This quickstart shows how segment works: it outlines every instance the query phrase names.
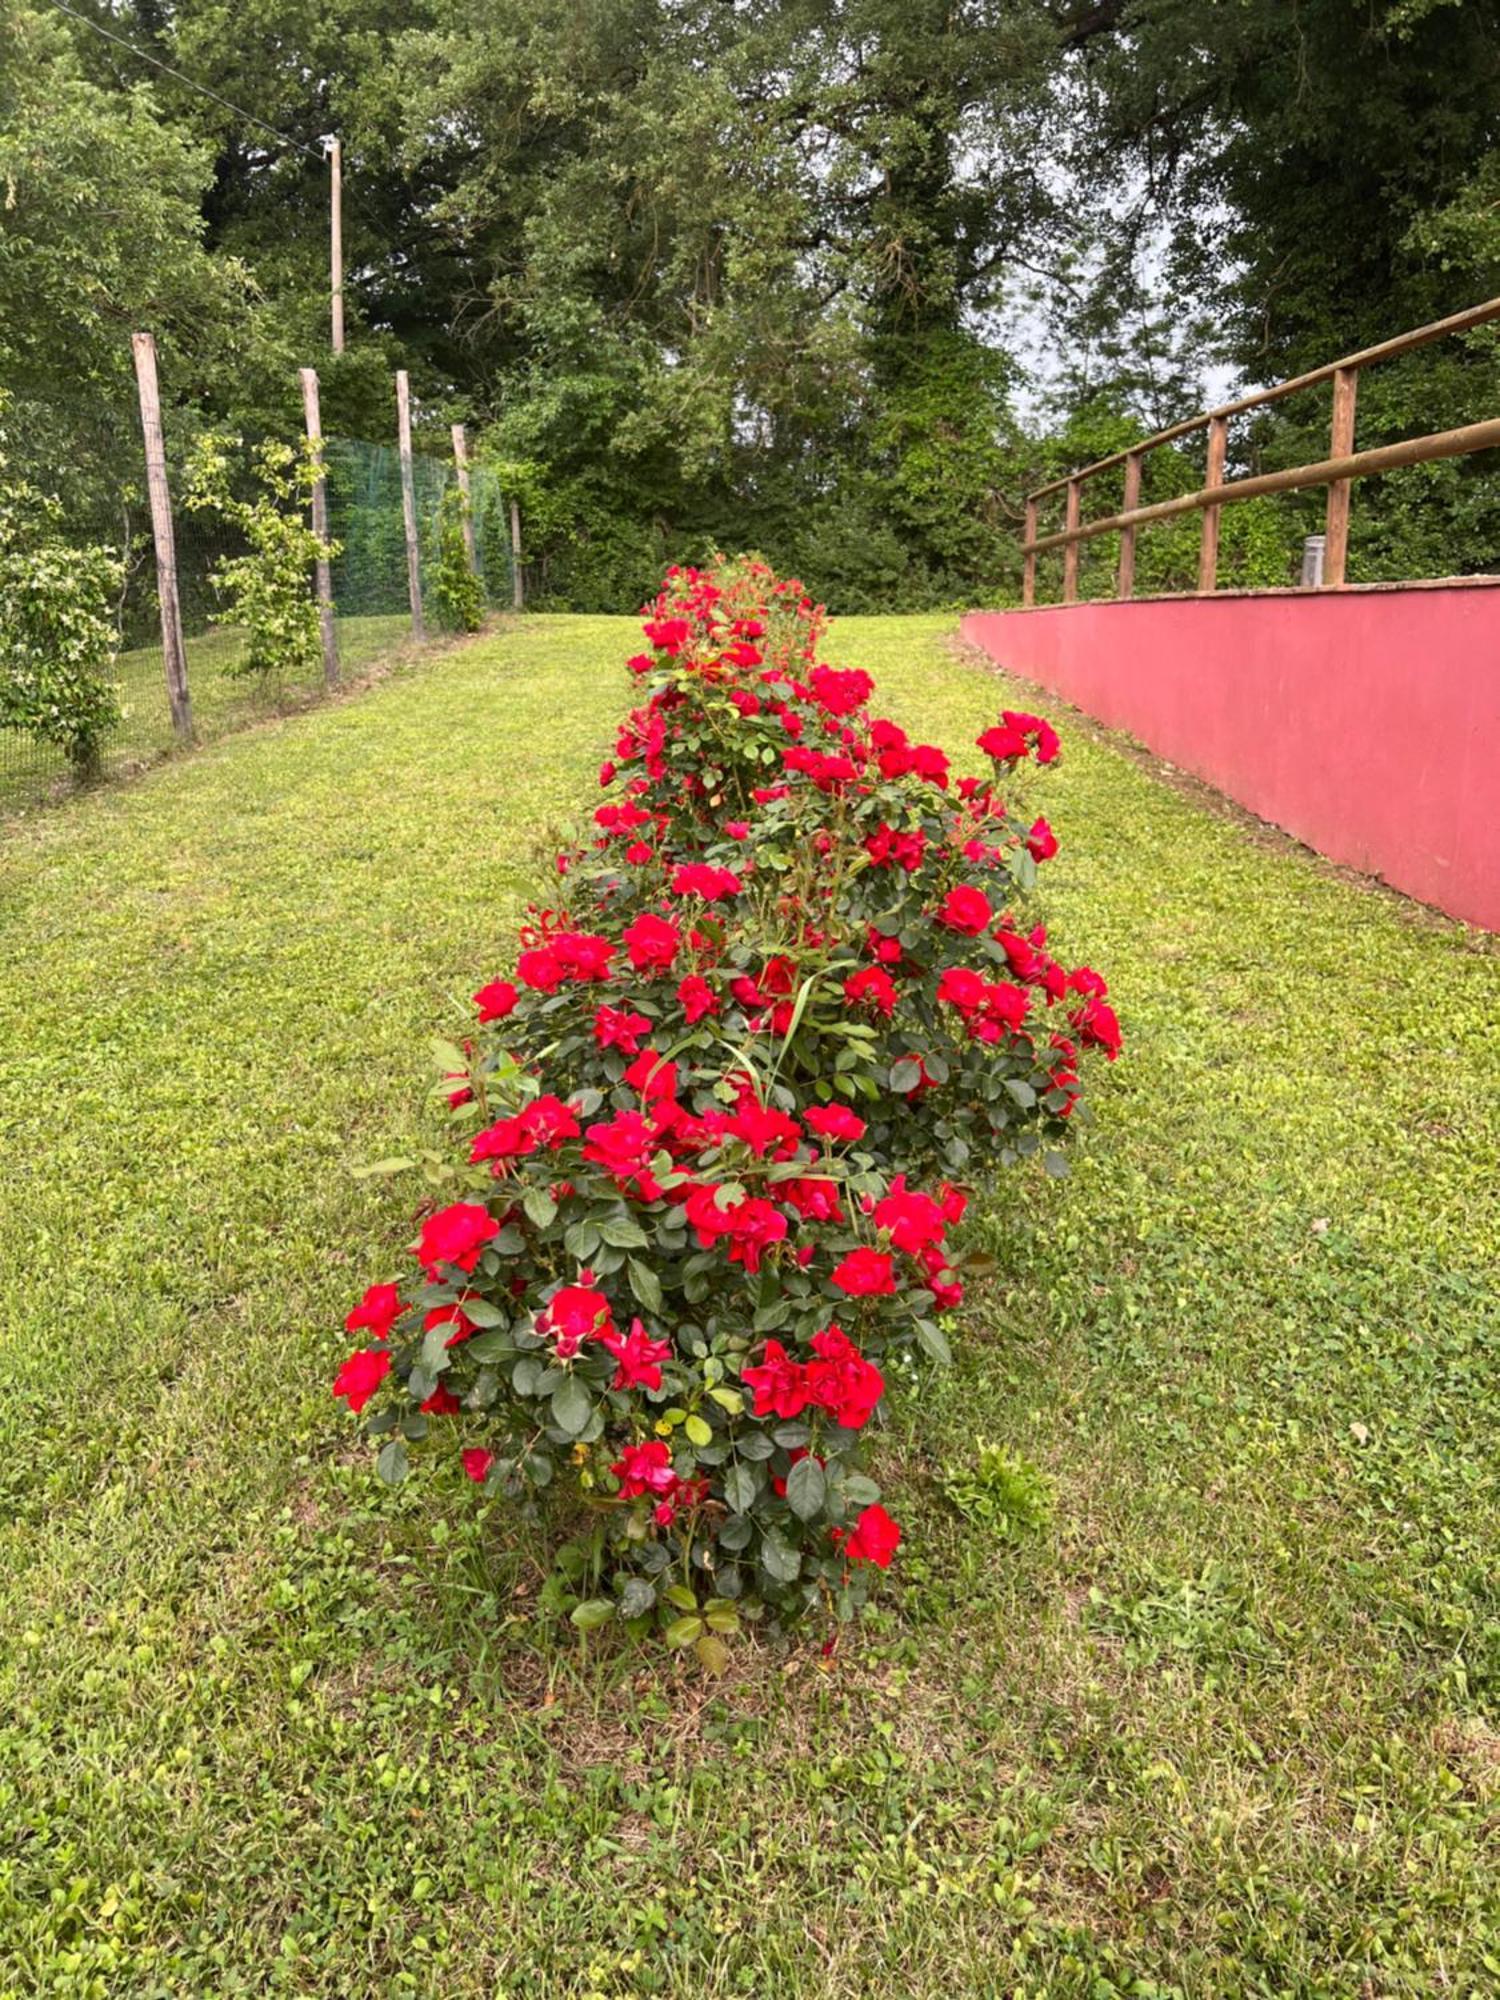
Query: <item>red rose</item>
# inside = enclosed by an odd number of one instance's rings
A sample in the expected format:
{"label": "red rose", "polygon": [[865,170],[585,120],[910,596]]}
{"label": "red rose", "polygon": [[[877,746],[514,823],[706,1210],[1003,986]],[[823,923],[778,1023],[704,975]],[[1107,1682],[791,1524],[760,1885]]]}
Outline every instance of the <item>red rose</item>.
{"label": "red rose", "polygon": [[901,1539],[900,1527],[878,1502],[863,1509],[852,1532],[840,1529],[832,1530],[833,1537],[849,1560],[872,1563],[883,1569],[888,1568]]}
{"label": "red rose", "polygon": [[647,911],[638,917],[622,934],[632,964],[637,970],[645,972],[665,972],[670,970],[680,942],[679,926]]}
{"label": "red rose", "polygon": [[743,887],[741,879],[732,870],[702,863],[680,865],[674,872],[670,885],[672,893],[678,895],[696,895],[708,902],[714,902],[740,893]]}
{"label": "red rose", "polygon": [[801,1414],[808,1402],[807,1371],[774,1339],[767,1339],[762,1363],[742,1368],[741,1378],[754,1392],[754,1416],[774,1415],[784,1420],[792,1420]]}
{"label": "red rose", "polygon": [[604,1294],[586,1285],[574,1285],[560,1288],[547,1304],[539,1322],[551,1333],[558,1358],[565,1360],[575,1358],[584,1340],[591,1338],[602,1339],[615,1332],[608,1300]]}
{"label": "red rose", "polygon": [[841,1427],[851,1429],[865,1425],[884,1391],[884,1378],[835,1324],[813,1336],[811,1344],[816,1357],[806,1368],[808,1399],[827,1411]]}
{"label": "red rose", "polygon": [[486,1242],[498,1234],[500,1227],[484,1206],[470,1202],[459,1202],[440,1210],[425,1221],[415,1253],[429,1278],[436,1280],[441,1264],[455,1265],[466,1273],[473,1271]]}
{"label": "red rose", "polygon": [[518,975],[523,984],[534,990],[551,993],[560,986],[565,975],[563,965],[549,949],[533,948],[522,952],[519,956],[517,969]]}
{"label": "red rose", "polygon": [[672,1470],[670,1448],[664,1440],[653,1440],[625,1447],[619,1460],[612,1464],[610,1470],[621,1483],[621,1498],[635,1498],[647,1492],[668,1493],[678,1484],[676,1473]]}
{"label": "red rose", "polygon": [[483,987],[472,996],[479,1009],[479,1020],[481,1024],[504,1018],[512,1012],[518,1001],[518,989],[509,981],[497,979]]}
{"label": "red rose", "polygon": [[851,1296],[893,1295],[897,1289],[893,1277],[893,1260],[889,1255],[867,1248],[859,1248],[847,1254],[832,1273],[832,1282]]}
{"label": "red rose", "polygon": [[994,912],[985,891],[971,885],[959,885],[949,891],[937,915],[938,922],[964,935],[976,935],[988,927]]}
{"label": "red rose", "polygon": [[898,996],[898,989],[888,973],[878,965],[863,969],[845,980],[843,987],[845,997],[852,1004],[864,1004],[887,1018],[893,1013]]}
{"label": "red rose", "polygon": [[705,979],[695,974],[684,978],[677,989],[678,998],[683,1007],[688,1025],[695,1024],[707,1015],[715,1014],[718,1010],[718,1001],[714,990]]}
{"label": "red rose", "polygon": [[938,1202],[923,1194],[907,1190],[904,1176],[896,1176],[892,1183],[890,1192],[875,1205],[873,1216],[876,1226],[888,1233],[894,1246],[905,1253],[915,1255],[927,1245],[941,1243],[946,1230],[946,1219]]}
{"label": "red rose", "polygon": [[369,1287],[356,1307],[348,1314],[344,1323],[348,1332],[368,1330],[375,1341],[382,1341],[388,1338],[392,1325],[401,1312],[401,1303],[397,1287],[393,1284],[382,1284]]}
{"label": "red rose", "polygon": [[611,1387],[617,1390],[641,1387],[650,1390],[660,1389],[662,1382],[662,1363],[672,1355],[672,1343],[666,1340],[654,1341],[649,1337],[640,1319],[635,1317],[628,1335],[622,1337],[611,1327],[599,1335],[600,1342],[615,1358],[618,1365]]}
{"label": "red rose", "polygon": [[476,1483],[482,1484],[487,1478],[494,1461],[492,1453],[481,1447],[469,1447],[460,1454],[464,1470],[468,1478]]}
{"label": "red rose", "polygon": [[356,1351],[348,1356],[335,1378],[332,1392],[335,1398],[345,1398],[352,1413],[360,1413],[391,1369],[392,1357],[386,1348],[368,1348]]}
{"label": "red rose", "polygon": [[863,1136],[867,1128],[865,1122],[843,1105],[814,1106],[803,1113],[804,1124],[823,1137],[839,1143],[854,1143]]}
{"label": "red rose", "polygon": [[1026,843],[1027,848],[1035,861],[1041,863],[1055,856],[1059,844],[1045,818],[1039,817],[1031,827]]}
{"label": "red rose", "polygon": [[602,1049],[617,1048],[625,1055],[633,1057],[639,1054],[642,1037],[650,1034],[652,1024],[648,1018],[632,1012],[620,1010],[604,1005],[599,1008],[595,1018],[594,1035],[597,1046]]}

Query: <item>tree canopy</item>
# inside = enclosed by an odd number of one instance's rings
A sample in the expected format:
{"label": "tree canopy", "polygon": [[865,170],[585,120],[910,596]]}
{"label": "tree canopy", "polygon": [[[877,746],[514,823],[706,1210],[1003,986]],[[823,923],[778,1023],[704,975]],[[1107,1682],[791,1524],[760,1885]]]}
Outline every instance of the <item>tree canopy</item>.
{"label": "tree canopy", "polygon": [[[76,0],[94,28],[40,0],[0,0],[0,376],[16,391],[16,426],[45,409],[59,460],[80,462],[70,429],[128,427],[129,328],[153,327],[180,422],[264,431],[296,421],[296,364],[318,362],[328,428],[385,435],[392,365],[405,365],[430,412],[471,421],[525,504],[536,583],[555,602],[611,609],[638,599],[661,560],[754,543],[845,609],[983,599],[1013,583],[1019,498],[1034,476],[1196,409],[1211,370],[1266,382],[1500,289],[1500,4],[1488,0],[874,0],[401,0]],[[1490,472],[1475,463],[1360,497],[1355,557],[1371,570],[1487,567],[1500,531]],[[1493,343],[1476,336],[1362,386],[1362,440],[1493,410]],[[327,179],[323,139],[343,140],[350,349],[327,356]],[[1327,413],[1308,404],[1255,424],[1233,449],[1258,464],[1313,452]],[[1274,570],[1287,548],[1254,544]]]}

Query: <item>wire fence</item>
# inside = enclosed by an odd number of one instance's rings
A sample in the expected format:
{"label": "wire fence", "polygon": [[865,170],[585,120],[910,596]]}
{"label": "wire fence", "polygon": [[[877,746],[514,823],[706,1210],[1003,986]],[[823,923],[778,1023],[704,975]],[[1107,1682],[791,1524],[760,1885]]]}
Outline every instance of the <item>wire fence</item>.
{"label": "wire fence", "polygon": [[[34,485],[63,494],[65,519],[79,543],[105,541],[124,559],[125,581],[116,609],[119,649],[109,674],[119,693],[122,718],[101,743],[101,775],[121,776],[169,752],[176,742],[167,691],[158,588],[141,433],[102,440],[85,489],[78,466],[49,466],[42,451],[27,469]],[[348,682],[413,644],[399,450],[391,443],[329,436],[324,441],[329,538],[340,548],[331,565],[339,678]],[[224,620],[225,607],[215,579],[226,560],[246,551],[234,524],[184,504],[187,442],[168,437],[166,470],[172,505],[178,599],[196,740],[206,740],[321,697],[327,689],[322,670],[267,681],[243,673],[249,634]],[[509,607],[514,596],[509,509],[493,472],[481,463],[467,467],[475,567],[488,607]],[[412,456],[419,571],[428,637],[442,636],[437,583],[443,498],[459,477],[452,456],[417,447]],[[74,781],[62,749],[0,726],[0,813],[64,793]]]}

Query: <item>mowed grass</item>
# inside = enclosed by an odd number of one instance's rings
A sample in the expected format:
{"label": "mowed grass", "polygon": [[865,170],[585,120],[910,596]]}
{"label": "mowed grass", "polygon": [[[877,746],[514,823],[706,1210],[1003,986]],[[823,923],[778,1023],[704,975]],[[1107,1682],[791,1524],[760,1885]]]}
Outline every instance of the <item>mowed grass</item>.
{"label": "mowed grass", "polygon": [[[188,635],[185,645],[195,735],[201,743],[270,717],[280,709],[305,705],[324,693],[321,665],[314,677],[294,677],[274,687],[236,672],[245,655],[249,636],[243,628],[225,626]],[[153,644],[119,653],[107,675],[116,687],[123,717],[102,744],[101,761],[107,777],[139,768],[177,749],[165,683],[161,645]],[[66,797],[75,785],[62,751],[12,731],[0,731],[0,812]],[[340,675],[346,682],[393,656],[412,653],[408,615],[341,616],[336,623]]]}
{"label": "mowed grass", "polygon": [[[988,1189],[978,1223],[1001,1273],[966,1311],[956,1366],[901,1412],[879,1449],[907,1543],[879,1610],[835,1655],[747,1641],[717,1684],[655,1651],[629,1654],[538,1621],[547,1533],[428,1463],[396,1494],[382,1490],[327,1389],[349,1300],[399,1263],[418,1192],[348,1170],[428,1134],[426,1041],[463,1025],[467,993],[501,969],[524,902],[552,896],[541,832],[591,800],[596,757],[625,701],[629,621],[547,617],[23,824],[0,853],[0,1189],[7,1249],[0,1271],[0,1993],[89,1995],[992,1996],[1482,1995],[1497,1991],[1500,1621],[1495,1598],[1500,965],[1491,947],[1205,809],[1071,722],[1062,766],[1035,795],[1064,842],[1043,878],[1055,944],[1109,972],[1129,1037],[1067,1184],[1014,1173]],[[847,620],[832,652],[874,670],[896,715],[957,751],[1015,690],[955,655],[938,619]],[[1051,1484],[1051,1523],[1011,1534],[999,1507],[960,1515],[944,1492],[988,1441],[1023,1455]]]}

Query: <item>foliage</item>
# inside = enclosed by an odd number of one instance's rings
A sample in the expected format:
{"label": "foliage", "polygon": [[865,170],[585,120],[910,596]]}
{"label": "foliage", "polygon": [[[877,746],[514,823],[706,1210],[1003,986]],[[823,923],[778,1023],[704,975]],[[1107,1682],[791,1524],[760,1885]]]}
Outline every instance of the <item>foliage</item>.
{"label": "foliage", "polygon": [[247,628],[248,647],[225,671],[270,682],[313,671],[321,658],[319,610],[309,582],[314,563],[336,556],[339,546],[318,536],[303,519],[320,471],[316,450],[308,440],[299,450],[271,439],[258,445],[251,456],[252,498],[236,491],[237,457],[242,439],[212,432],[198,439],[188,463],[184,485],[186,504],[197,511],[214,513],[238,530],[247,545],[246,553],[222,559],[210,579],[228,606],[228,620]]}
{"label": "foliage", "polygon": [[[906,1530],[901,1581],[829,1658],[752,1639],[709,1692],[631,1649],[558,1652],[537,1556],[552,1523],[428,1473],[392,1490],[371,1479],[322,1380],[331,1323],[408,1223],[406,1188],[338,1168],[430,1139],[411,1056],[535,888],[535,835],[590,783],[634,628],[622,618],[536,617],[273,731],[251,730],[111,796],[15,826],[0,853],[0,1204],[9,1232],[0,1272],[0,1787],[10,1836],[0,1883],[0,1990],[350,1999],[373,1992],[728,2000],[754,1994],[940,2000],[1012,1990],[1036,1996],[1486,1993],[1496,1932],[1495,1585],[1500,1123],[1493,946],[1199,803],[1081,724],[1048,782],[1069,846],[1039,887],[1052,936],[1088,938],[1130,997],[1131,1039],[1068,1182],[1011,1175],[999,1204],[980,1191],[964,1227],[1005,1273],[968,1295],[954,1364],[893,1404],[877,1467]],[[895,717],[956,755],[1020,687],[966,666],[932,616],[841,623],[832,656],[868,667]],[[970,1464],[985,1437],[1052,1474],[1054,1529],[1008,1545],[953,1513],[928,1473]]]}
{"label": "foliage", "polygon": [[442,625],[452,631],[475,632],[482,626],[484,610],[484,588],[467,554],[466,525],[470,518],[470,508],[458,486],[453,486],[444,491],[434,527],[435,551],[431,589],[435,609]]}
{"label": "foliage", "polygon": [[[61,749],[77,773],[90,776],[97,768],[102,737],[122,719],[117,690],[107,677],[118,644],[113,603],[121,587],[123,567],[113,551],[103,546],[76,547],[60,534],[61,508],[56,499],[11,476],[5,451],[0,447],[0,728],[16,730]],[[0,418],[5,414],[5,398],[0,394]]]}
{"label": "foliage", "polygon": [[534,912],[515,971],[477,992],[479,1029],[463,1050],[444,1045],[444,1090],[467,1148],[467,1168],[428,1162],[445,1204],[426,1217],[415,1252],[422,1281],[372,1286],[346,1323],[367,1338],[341,1368],[334,1391],[369,1416],[383,1476],[395,1484],[433,1418],[456,1419],[465,1470],[488,1490],[521,1497],[568,1473],[595,1522],[587,1559],[613,1588],[575,1602],[574,1624],[657,1625],[718,1670],[741,1613],[854,1612],[900,1538],[866,1469],[866,1430],[890,1380],[951,1357],[943,1323],[962,1302],[964,1253],[947,1239],[968,1201],[946,1178],[1032,1157],[1057,1173],[1078,1109],[1080,1048],[1119,1052],[1119,1029],[1097,972],[1063,969],[1014,913],[1058,843],[1042,818],[1028,826],[993,788],[1059,748],[1045,721],[1011,710],[978,737],[990,774],[950,786],[947,756],[870,713],[871,678],[818,663],[826,620],[797,583],[752,557],[704,573],[671,571],[643,626],[651,649],[630,662],[648,692],[620,730],[593,841],[558,856],[567,908]]}
{"label": "foliage", "polygon": [[941,1482],[944,1493],[956,1510],[968,1521],[992,1533],[997,1540],[1012,1540],[1044,1528],[1051,1519],[1052,1499],[1049,1484],[1030,1461],[1003,1444],[980,1441],[976,1459],[945,1474]]}

